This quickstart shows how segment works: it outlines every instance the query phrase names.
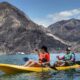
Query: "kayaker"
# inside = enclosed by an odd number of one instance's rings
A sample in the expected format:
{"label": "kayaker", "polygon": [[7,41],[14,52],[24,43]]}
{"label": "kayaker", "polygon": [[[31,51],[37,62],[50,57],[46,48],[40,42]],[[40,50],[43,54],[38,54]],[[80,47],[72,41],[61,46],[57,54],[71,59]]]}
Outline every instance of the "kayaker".
{"label": "kayaker", "polygon": [[38,54],[39,59],[38,62],[31,60],[30,60],[27,62],[26,62],[24,66],[29,66],[27,67],[36,66],[41,66],[45,65],[49,66],[50,64],[50,55],[48,51],[46,46],[42,46],[40,50],[36,49],[35,50]]}
{"label": "kayaker", "polygon": [[66,66],[73,65],[75,62],[75,55],[71,50],[69,46],[66,50],[66,54],[62,57],[57,56],[58,61],[53,65],[55,66]]}

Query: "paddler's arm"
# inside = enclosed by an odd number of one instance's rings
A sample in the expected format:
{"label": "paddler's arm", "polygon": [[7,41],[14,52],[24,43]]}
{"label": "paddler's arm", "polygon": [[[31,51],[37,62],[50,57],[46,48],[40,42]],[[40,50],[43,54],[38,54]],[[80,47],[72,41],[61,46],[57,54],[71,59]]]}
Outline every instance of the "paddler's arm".
{"label": "paddler's arm", "polygon": [[39,55],[40,54],[40,50],[39,49],[35,49],[36,53]]}
{"label": "paddler's arm", "polygon": [[59,60],[63,60],[64,58],[64,56],[62,57],[57,56],[58,61]]}
{"label": "paddler's arm", "polygon": [[75,55],[73,54],[70,61],[72,61],[72,63],[75,59]]}

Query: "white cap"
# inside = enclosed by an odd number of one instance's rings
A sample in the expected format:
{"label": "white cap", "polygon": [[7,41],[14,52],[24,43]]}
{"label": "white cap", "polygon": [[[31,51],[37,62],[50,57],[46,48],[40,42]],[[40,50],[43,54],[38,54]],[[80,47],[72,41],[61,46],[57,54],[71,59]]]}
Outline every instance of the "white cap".
{"label": "white cap", "polygon": [[71,51],[71,48],[69,47],[65,50],[67,51]]}

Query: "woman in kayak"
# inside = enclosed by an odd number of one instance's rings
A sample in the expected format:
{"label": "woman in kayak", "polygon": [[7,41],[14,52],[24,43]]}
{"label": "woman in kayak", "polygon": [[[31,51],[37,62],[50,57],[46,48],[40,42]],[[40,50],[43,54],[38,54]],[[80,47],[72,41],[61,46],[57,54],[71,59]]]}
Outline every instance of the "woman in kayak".
{"label": "woman in kayak", "polygon": [[57,56],[58,61],[54,64],[54,67],[59,66],[66,66],[73,65],[75,62],[75,55],[72,51],[71,53],[71,49],[68,47],[66,50],[66,54],[62,57]]}
{"label": "woman in kayak", "polygon": [[42,46],[41,49],[41,50],[36,49],[35,51],[38,53],[39,61],[38,62],[31,60],[30,60],[27,62],[26,62],[24,66],[29,66],[27,67],[36,66],[37,67],[45,65],[49,66],[50,64],[50,55],[48,51],[46,46]]}

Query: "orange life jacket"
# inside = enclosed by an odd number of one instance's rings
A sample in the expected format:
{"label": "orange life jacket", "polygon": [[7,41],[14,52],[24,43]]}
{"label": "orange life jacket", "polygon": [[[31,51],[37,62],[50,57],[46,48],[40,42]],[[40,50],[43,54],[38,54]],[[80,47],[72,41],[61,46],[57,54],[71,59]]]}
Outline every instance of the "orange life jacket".
{"label": "orange life jacket", "polygon": [[45,62],[49,62],[50,60],[50,54],[48,53],[40,53],[39,56],[39,62],[41,63]]}

